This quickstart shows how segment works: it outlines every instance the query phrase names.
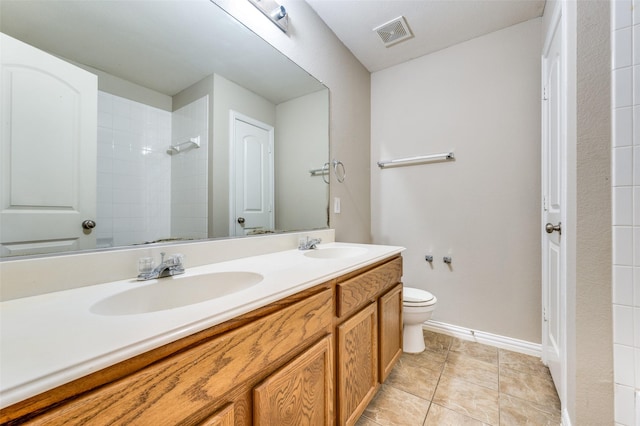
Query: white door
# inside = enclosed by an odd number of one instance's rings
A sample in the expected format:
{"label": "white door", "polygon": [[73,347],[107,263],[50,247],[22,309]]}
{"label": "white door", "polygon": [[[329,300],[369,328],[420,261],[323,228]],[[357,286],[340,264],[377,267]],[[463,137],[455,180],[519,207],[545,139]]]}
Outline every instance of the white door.
{"label": "white door", "polygon": [[96,208],[97,76],[40,50],[0,33],[1,66],[0,149],[0,248],[2,256],[45,253],[91,248],[95,247],[95,238],[90,229],[83,229],[83,221],[95,220]]}
{"label": "white door", "polygon": [[547,39],[546,49],[543,53],[543,96],[542,187],[543,195],[542,229],[543,297],[543,360],[549,367],[561,401],[565,401],[563,392],[566,381],[566,251],[562,233],[563,209],[566,191],[565,167],[566,151],[565,87],[562,45],[562,26],[559,18],[557,24]]}
{"label": "white door", "polygon": [[231,173],[230,204],[231,208],[230,217],[230,235],[237,236],[262,232],[274,229],[274,190],[273,147],[274,129],[270,126],[232,111],[231,116]]}

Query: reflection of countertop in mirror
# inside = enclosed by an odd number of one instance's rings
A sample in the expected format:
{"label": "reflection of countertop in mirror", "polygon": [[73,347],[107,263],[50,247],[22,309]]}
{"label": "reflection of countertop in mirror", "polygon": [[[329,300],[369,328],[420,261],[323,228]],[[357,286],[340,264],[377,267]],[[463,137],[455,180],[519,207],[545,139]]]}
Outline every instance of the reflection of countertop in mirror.
{"label": "reflection of countertop in mirror", "polygon": [[[0,406],[4,407],[137,355],[207,328],[295,293],[401,252],[404,248],[391,246],[330,243],[320,245],[318,250],[331,249],[325,257],[312,257],[296,249],[189,268],[182,279],[203,274],[237,271],[260,274],[264,277],[262,281],[246,289],[225,296],[186,306],[141,314],[105,315],[93,313],[90,308],[97,303],[119,293],[139,287],[154,285],[173,278],[147,281],[126,280],[78,288],[12,300],[0,303]],[[345,247],[361,248],[357,249],[339,249]]]}

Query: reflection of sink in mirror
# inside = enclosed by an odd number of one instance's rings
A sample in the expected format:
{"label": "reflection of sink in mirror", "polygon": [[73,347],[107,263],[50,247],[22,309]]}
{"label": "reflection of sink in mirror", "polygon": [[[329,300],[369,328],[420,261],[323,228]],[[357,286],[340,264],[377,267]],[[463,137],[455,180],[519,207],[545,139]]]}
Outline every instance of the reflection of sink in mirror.
{"label": "reflection of sink in mirror", "polygon": [[263,280],[263,276],[257,273],[236,271],[212,273],[192,276],[183,276],[161,279],[153,283],[116,294],[100,301],[91,307],[91,313],[110,316],[140,314],[164,310],[186,306],[224,296],[252,287]]}
{"label": "reflection of sink in mirror", "polygon": [[320,259],[331,259],[348,258],[356,256],[361,255],[367,252],[367,249],[359,247],[333,247],[329,248],[320,248],[313,250],[307,251],[304,255],[308,257]]}

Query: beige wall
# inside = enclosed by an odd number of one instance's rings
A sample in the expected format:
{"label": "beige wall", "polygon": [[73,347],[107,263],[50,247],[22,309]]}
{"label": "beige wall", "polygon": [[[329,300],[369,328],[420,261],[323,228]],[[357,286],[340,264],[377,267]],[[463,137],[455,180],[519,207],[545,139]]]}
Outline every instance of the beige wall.
{"label": "beige wall", "polygon": [[327,208],[329,187],[320,175],[311,176],[308,170],[321,169],[328,156],[328,131],[329,127],[328,90],[323,90],[279,104],[276,108],[275,149],[276,229],[285,230],[299,230],[324,228],[328,226]]}
{"label": "beige wall", "polygon": [[[404,245],[404,285],[430,290],[438,299],[438,307],[433,316],[435,321],[537,343],[541,342],[540,233],[540,19],[535,19],[372,74],[372,162],[455,150],[456,161],[372,170],[372,227],[374,243]],[[450,269],[442,261],[442,257],[451,255],[453,262]],[[431,267],[423,258],[432,253],[435,259]]]}
{"label": "beige wall", "polygon": [[248,1],[224,0],[213,0],[279,50],[321,81],[330,89],[330,145],[331,157],[341,161],[346,165],[347,177],[343,184],[339,184],[332,177],[331,199],[336,196],[341,198],[341,214],[331,213],[331,226],[336,231],[336,241],[353,242],[370,242],[370,80],[370,74],[326,26],[305,1],[297,0],[281,0],[290,15],[290,31],[285,35]]}
{"label": "beige wall", "polygon": [[607,1],[577,2],[576,111],[576,216],[575,343],[575,368],[575,412],[571,422],[575,425],[592,425],[611,424],[613,420],[613,368],[611,258],[611,118],[610,5]]}

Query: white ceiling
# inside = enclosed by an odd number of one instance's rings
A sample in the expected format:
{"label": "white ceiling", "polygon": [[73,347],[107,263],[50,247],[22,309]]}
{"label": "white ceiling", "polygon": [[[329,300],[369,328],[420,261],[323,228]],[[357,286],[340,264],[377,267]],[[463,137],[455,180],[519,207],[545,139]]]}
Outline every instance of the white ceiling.
{"label": "white ceiling", "polygon": [[0,26],[2,32],[53,54],[102,71],[156,91],[172,96],[214,72],[276,103],[319,90],[323,87],[319,82],[212,2],[208,0],[169,0],[147,1],[116,0],[104,1],[73,0],[0,0]]}
{"label": "white ceiling", "polygon": [[[305,0],[345,45],[369,71],[374,72],[445,48],[473,38],[541,16],[544,10],[545,0]],[[414,37],[387,48],[373,29],[399,16],[405,17]]]}

